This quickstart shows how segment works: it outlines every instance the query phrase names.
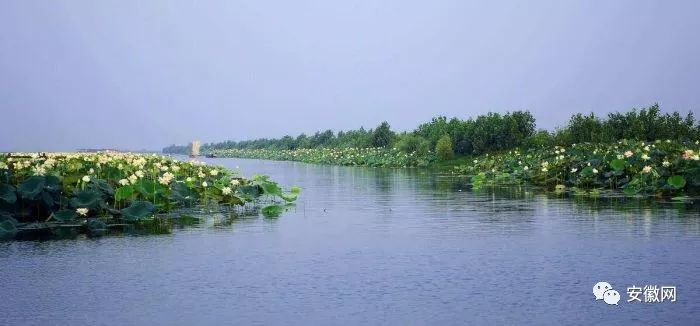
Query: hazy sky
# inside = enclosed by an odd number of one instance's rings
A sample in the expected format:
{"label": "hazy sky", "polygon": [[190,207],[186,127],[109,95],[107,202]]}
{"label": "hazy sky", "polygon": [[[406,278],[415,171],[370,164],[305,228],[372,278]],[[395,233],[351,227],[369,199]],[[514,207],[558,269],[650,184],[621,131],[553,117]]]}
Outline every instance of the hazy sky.
{"label": "hazy sky", "polygon": [[410,129],[436,115],[467,117],[494,111],[528,109],[536,116],[539,127],[551,128],[563,124],[572,112],[605,112],[660,103],[663,110],[700,111],[700,1],[385,1],[263,1],[48,1],[4,0],[0,2],[0,150],[70,150],[81,147],[105,147],[159,149],[171,143],[184,144],[196,138],[205,142],[279,136],[330,128],[335,130],[374,126],[386,119],[396,130]]}

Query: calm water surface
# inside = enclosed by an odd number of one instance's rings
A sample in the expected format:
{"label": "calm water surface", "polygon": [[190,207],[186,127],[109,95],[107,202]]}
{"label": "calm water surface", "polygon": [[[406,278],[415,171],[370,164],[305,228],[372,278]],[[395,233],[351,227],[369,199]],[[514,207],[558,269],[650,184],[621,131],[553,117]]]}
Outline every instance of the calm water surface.
{"label": "calm water surface", "polygon": [[[215,158],[214,162],[231,167],[240,166],[243,172],[267,174],[284,185],[300,185],[304,191],[296,208],[278,219],[246,218],[224,223],[177,229],[171,235],[125,236],[58,241],[0,243],[0,325],[316,325],[389,325],[606,324],[700,324],[700,208],[680,205],[564,199],[535,194],[525,189],[467,191],[464,179],[436,175],[424,170],[388,170],[310,165],[301,163]],[[678,301],[651,304],[627,303],[627,286],[676,285]],[[602,280],[610,282],[623,298],[617,307],[593,300],[592,286]]]}

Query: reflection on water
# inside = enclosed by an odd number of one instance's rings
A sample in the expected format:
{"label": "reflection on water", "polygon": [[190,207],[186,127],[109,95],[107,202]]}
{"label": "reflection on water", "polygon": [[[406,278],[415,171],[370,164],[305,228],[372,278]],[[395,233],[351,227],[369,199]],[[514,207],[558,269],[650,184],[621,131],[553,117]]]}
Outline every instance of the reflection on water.
{"label": "reflection on water", "polygon": [[[3,291],[14,294],[0,308],[0,324],[222,324],[393,324],[544,324],[645,323],[688,324],[698,319],[700,308],[700,263],[695,254],[700,247],[700,210],[697,205],[622,198],[565,198],[526,187],[470,189],[466,179],[419,169],[394,170],[311,165],[302,163],[249,160],[215,159],[210,162],[241,167],[243,172],[268,174],[283,185],[298,185],[304,189],[297,206],[278,219],[213,213],[197,223],[175,223],[170,234],[145,236],[126,234],[106,238],[42,242],[0,243],[0,276],[4,281]],[[676,303],[632,305],[622,301],[619,307],[609,307],[592,299],[591,286],[604,279],[617,288],[658,283],[678,286],[679,298]]]}

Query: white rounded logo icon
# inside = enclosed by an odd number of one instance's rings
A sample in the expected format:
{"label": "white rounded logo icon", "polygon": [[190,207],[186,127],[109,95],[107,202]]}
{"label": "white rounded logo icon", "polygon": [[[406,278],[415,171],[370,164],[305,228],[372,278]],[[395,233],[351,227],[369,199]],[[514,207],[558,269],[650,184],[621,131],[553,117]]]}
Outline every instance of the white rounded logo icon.
{"label": "white rounded logo icon", "polygon": [[594,285],[593,290],[593,294],[595,295],[595,299],[598,300],[604,299],[604,293],[609,290],[612,290],[612,287],[610,283],[606,282],[599,282]]}
{"label": "white rounded logo icon", "polygon": [[604,294],[604,300],[607,304],[612,305],[617,305],[620,299],[620,295],[617,290],[609,289],[611,290],[607,290]]}

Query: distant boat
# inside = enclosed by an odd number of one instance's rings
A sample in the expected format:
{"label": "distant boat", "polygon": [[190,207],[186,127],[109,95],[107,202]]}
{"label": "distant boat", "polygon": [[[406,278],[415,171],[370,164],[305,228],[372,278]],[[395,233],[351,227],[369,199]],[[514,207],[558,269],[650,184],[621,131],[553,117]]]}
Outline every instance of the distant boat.
{"label": "distant boat", "polygon": [[216,154],[212,153],[208,153],[210,154],[206,154],[205,157],[210,158],[216,158]]}
{"label": "distant boat", "polygon": [[191,148],[190,157],[199,157],[200,155],[200,150],[201,144],[199,140],[196,140],[192,142]]}

